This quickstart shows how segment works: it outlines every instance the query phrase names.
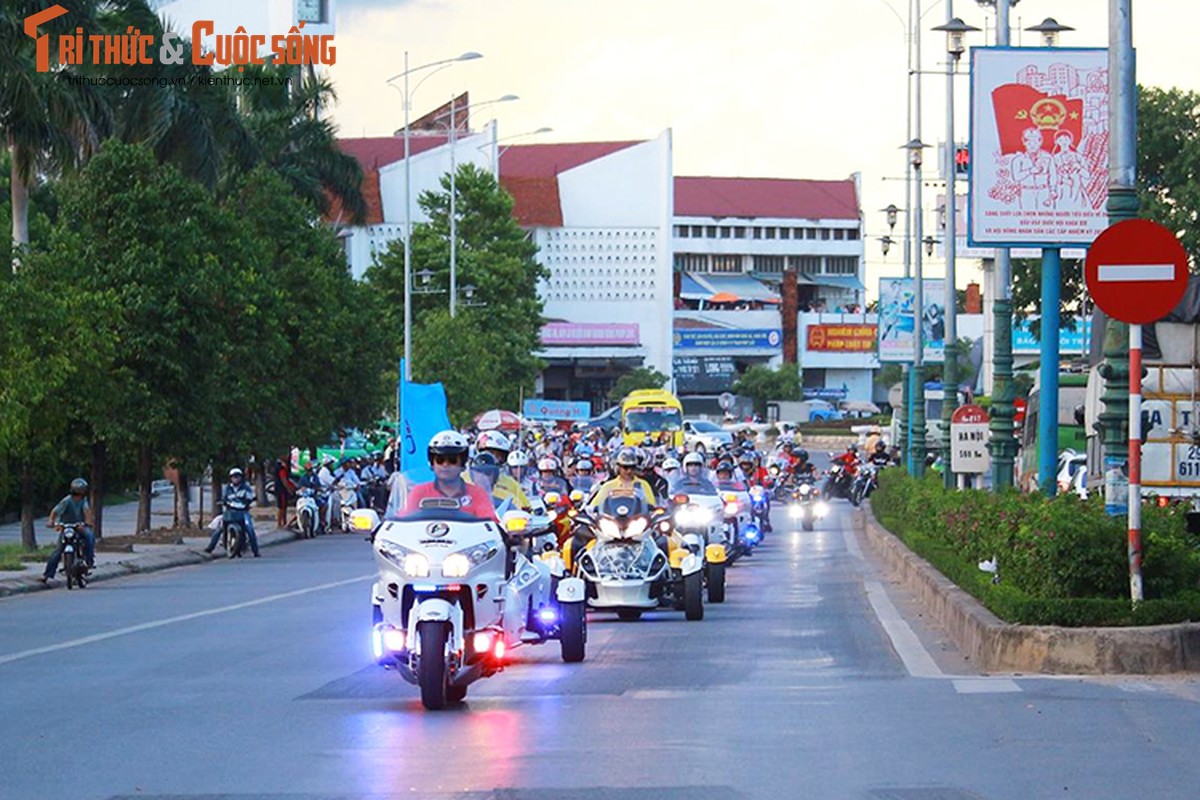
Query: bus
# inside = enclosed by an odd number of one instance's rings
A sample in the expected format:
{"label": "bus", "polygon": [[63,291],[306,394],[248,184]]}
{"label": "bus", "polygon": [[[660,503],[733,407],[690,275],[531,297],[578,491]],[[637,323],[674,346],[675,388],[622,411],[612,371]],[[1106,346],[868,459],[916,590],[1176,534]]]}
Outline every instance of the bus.
{"label": "bus", "polygon": [[669,445],[681,449],[685,441],[682,422],[682,404],[671,392],[661,389],[634,390],[623,401],[621,407],[621,427],[623,443],[628,446],[651,445]]}

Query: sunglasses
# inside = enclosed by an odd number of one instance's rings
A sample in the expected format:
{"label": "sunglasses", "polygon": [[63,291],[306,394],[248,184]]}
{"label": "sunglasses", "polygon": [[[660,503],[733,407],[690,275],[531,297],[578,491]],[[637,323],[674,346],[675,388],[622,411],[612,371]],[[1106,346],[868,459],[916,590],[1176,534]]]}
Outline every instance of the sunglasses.
{"label": "sunglasses", "polygon": [[437,464],[449,464],[462,465],[462,457],[453,455],[449,455],[435,454],[432,459],[432,463]]}

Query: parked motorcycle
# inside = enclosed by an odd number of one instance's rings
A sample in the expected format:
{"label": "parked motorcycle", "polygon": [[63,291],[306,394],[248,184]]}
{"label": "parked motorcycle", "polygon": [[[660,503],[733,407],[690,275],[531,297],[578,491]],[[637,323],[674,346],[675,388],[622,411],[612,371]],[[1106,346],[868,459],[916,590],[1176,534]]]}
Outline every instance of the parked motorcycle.
{"label": "parked motorcycle", "polygon": [[86,587],[89,568],[85,557],[86,539],[84,532],[85,523],[81,522],[59,524],[58,543],[62,553],[62,569],[65,575],[68,591],[76,587],[82,588]]}
{"label": "parked motorcycle", "polygon": [[682,610],[689,621],[703,620],[703,541],[695,534],[670,541],[673,530],[670,511],[646,508],[638,498],[614,496],[607,498],[595,515],[582,512],[575,518],[592,539],[575,560],[579,575],[586,583],[588,603],[591,608],[615,611],[622,620],[636,620],[646,611],[664,607]]}
{"label": "parked motorcycle", "polygon": [[[355,530],[369,533],[380,574],[372,589],[373,620],[372,643],[376,661],[420,688],[422,704],[432,711],[463,700],[471,683],[502,670],[506,651],[522,644],[559,640],[564,662],[583,661],[586,647],[585,587],[582,580],[563,574],[559,559],[557,578],[550,559],[533,554],[539,537],[554,538],[546,527],[531,528],[529,515],[518,512],[507,518],[508,536],[496,522],[464,514],[453,499],[432,498],[422,501],[419,511],[382,522],[374,509],[355,510],[351,516]],[[527,543],[524,549],[509,545],[509,541]]]}
{"label": "parked motorcycle", "polygon": [[354,511],[358,509],[358,495],[356,489],[344,486],[337,486],[331,495],[331,502],[334,502],[341,532],[351,532],[352,528],[351,517]]}

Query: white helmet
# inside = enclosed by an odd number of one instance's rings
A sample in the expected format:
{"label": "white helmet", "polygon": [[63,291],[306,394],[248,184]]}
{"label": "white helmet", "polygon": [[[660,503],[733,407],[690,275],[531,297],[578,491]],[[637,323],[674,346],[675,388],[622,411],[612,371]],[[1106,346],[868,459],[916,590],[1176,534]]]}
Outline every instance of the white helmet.
{"label": "white helmet", "polygon": [[469,449],[469,442],[466,436],[454,430],[445,430],[436,434],[431,438],[427,450],[427,456],[431,462],[434,455],[460,455],[465,457]]}
{"label": "white helmet", "polygon": [[664,471],[668,471],[680,469],[681,465],[678,459],[670,457],[664,460],[662,464],[662,468]]}
{"label": "white helmet", "polygon": [[506,453],[510,451],[512,446],[507,436],[499,431],[493,430],[489,430],[480,433],[476,441],[476,449],[481,451],[484,450],[499,450]]}
{"label": "white helmet", "polygon": [[537,464],[538,471],[555,471],[558,465],[556,460],[552,457],[546,457],[539,460]]}
{"label": "white helmet", "polygon": [[519,449],[510,453],[507,457],[506,462],[509,467],[526,467],[529,463],[529,458],[527,454]]}
{"label": "white helmet", "polygon": [[686,455],[682,462],[683,466],[698,465],[703,466],[704,460],[702,456],[698,453],[693,452]]}

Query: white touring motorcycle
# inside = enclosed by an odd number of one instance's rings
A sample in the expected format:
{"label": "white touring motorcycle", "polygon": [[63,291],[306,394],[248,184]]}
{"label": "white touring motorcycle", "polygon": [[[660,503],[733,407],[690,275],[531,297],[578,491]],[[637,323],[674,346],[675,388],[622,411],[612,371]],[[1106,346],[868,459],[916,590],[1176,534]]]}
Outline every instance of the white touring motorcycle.
{"label": "white touring motorcycle", "polygon": [[724,514],[725,502],[715,489],[707,490],[690,487],[677,493],[670,498],[675,508],[674,519],[674,528],[687,545],[691,536],[699,536],[704,545],[705,562],[704,567],[707,598],[710,603],[723,603],[725,598],[725,572],[727,564],[734,555],[733,541],[728,537]]}
{"label": "white touring motorcycle", "polygon": [[586,582],[588,603],[592,609],[615,611],[622,620],[638,620],[643,612],[663,607],[683,610],[687,620],[703,620],[704,541],[697,533],[672,539],[673,527],[670,512],[660,509],[645,509],[640,499],[616,496],[607,498],[595,514],[581,512],[575,517],[576,526],[582,525],[592,539],[574,559],[579,576]]}
{"label": "white touring motorcycle", "polygon": [[[355,529],[369,533],[380,574],[372,589],[373,618],[372,641],[375,658],[382,666],[395,669],[408,681],[420,687],[423,705],[432,711],[463,700],[470,683],[503,669],[505,652],[513,647],[559,639],[563,661],[580,662],[586,655],[585,587],[582,580],[564,575],[563,561],[553,549],[533,554],[532,547],[509,547],[499,524],[463,513],[452,499],[433,498],[422,502],[420,511],[380,521],[374,509],[359,509],[351,515]],[[506,516],[510,540],[546,545],[545,529],[534,529],[528,515],[518,512]]]}

